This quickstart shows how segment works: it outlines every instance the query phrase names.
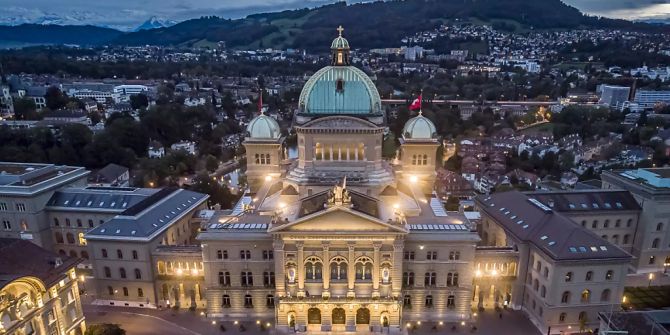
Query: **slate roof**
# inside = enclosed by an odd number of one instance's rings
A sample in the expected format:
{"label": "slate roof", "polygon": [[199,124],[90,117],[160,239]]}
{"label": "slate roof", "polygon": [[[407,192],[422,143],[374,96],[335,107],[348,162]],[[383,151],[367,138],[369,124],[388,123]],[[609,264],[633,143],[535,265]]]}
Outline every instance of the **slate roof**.
{"label": "slate roof", "polygon": [[187,215],[195,208],[203,203],[208,199],[208,195],[187,190],[172,188],[165,188],[143,199],[110,220],[86,233],[86,239],[152,240],[156,235],[168,228],[173,223]]}
{"label": "slate roof", "polygon": [[553,259],[558,260],[609,259],[627,259],[632,258],[629,254],[603,239],[565,216],[526,194],[516,191],[497,193],[487,196],[479,196],[475,200],[480,210],[500,224],[505,231],[521,241],[535,245]]}
{"label": "slate roof", "polygon": [[91,211],[98,210],[103,211],[122,212],[133,207],[145,199],[159,191],[158,189],[144,188],[114,187],[89,187],[85,188],[66,188],[55,192],[47,203],[46,208],[54,210],[61,208],[66,208],[69,210],[76,210]]}
{"label": "slate roof", "polygon": [[96,183],[110,183],[115,181],[122,175],[128,172],[128,168],[123,166],[111,163],[106,166],[90,177],[90,181]]}
{"label": "slate roof", "polygon": [[534,198],[540,201],[544,204],[559,212],[575,212],[590,211],[611,210],[618,211],[641,210],[641,208],[630,192],[619,190],[605,190],[600,189],[596,190],[582,190],[568,191],[546,192],[538,192],[526,193],[527,196]]}
{"label": "slate roof", "polygon": [[[30,276],[36,277],[43,281],[47,288],[62,279],[67,275],[67,271],[79,263],[80,259],[70,257],[60,256],[50,251],[44,249],[28,241],[18,239],[4,238],[0,238],[0,288],[21,277]],[[62,260],[62,265],[56,266],[56,259]]]}

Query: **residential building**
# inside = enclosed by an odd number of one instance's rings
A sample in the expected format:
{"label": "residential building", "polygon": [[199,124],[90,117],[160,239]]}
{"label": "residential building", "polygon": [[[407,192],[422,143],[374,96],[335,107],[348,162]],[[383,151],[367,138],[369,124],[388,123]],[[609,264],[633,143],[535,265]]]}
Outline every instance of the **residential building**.
{"label": "residential building", "polygon": [[89,185],[94,186],[119,187],[125,187],[129,185],[130,176],[128,168],[114,163],[111,163],[94,173],[89,177]]}
{"label": "residential building", "polygon": [[657,104],[662,103],[666,104],[670,103],[670,91],[662,91],[640,90],[635,91],[635,96],[632,102],[637,105],[639,109],[645,110],[649,110],[654,108]]}
{"label": "residential building", "polygon": [[61,257],[34,244],[20,239],[0,238],[0,287],[0,334],[42,334],[65,335],[83,335],[86,329],[85,318],[83,312],[75,269],[79,261],[77,258]]}

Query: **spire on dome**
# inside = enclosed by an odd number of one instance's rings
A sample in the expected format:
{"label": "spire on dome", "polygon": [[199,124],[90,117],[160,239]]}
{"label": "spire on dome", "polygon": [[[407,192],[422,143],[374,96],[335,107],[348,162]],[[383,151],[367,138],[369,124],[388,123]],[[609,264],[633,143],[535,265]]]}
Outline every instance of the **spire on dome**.
{"label": "spire on dome", "polygon": [[337,66],[345,66],[350,65],[349,55],[350,51],[349,43],[342,35],[344,29],[341,25],[336,29],[338,32],[338,36],[333,41],[331,45],[332,57],[332,65]]}

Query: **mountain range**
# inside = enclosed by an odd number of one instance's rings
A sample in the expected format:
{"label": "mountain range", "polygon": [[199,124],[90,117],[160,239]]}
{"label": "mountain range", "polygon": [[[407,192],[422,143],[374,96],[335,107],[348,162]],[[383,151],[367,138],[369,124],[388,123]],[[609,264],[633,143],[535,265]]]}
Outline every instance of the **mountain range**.
{"label": "mountain range", "polygon": [[58,20],[45,18],[44,24],[22,24],[15,26],[0,26],[0,45],[49,44],[108,45],[144,45],[149,44],[179,46],[214,46],[219,42],[225,42],[228,47],[239,48],[300,48],[319,51],[327,48],[335,33],[334,29],[339,25],[345,26],[345,35],[355,47],[368,48],[398,46],[403,37],[422,31],[433,29],[443,23],[455,21],[499,25],[519,31],[562,29],[576,29],[613,28],[668,32],[670,27],[651,24],[588,16],[558,0],[405,0],[368,2],[349,5],[340,2],[311,9],[303,9],[250,15],[241,19],[227,19],[216,17],[202,17],[174,24],[168,21],[153,17],[132,32],[125,32],[108,28],[90,26],[60,25]]}

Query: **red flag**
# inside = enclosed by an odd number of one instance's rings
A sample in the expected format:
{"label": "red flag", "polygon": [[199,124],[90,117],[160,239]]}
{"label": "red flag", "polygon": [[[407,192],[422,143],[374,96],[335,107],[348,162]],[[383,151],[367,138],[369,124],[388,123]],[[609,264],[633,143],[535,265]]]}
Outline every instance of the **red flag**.
{"label": "red flag", "polygon": [[409,107],[409,110],[413,111],[422,109],[421,108],[422,100],[422,94],[420,94],[412,103]]}

